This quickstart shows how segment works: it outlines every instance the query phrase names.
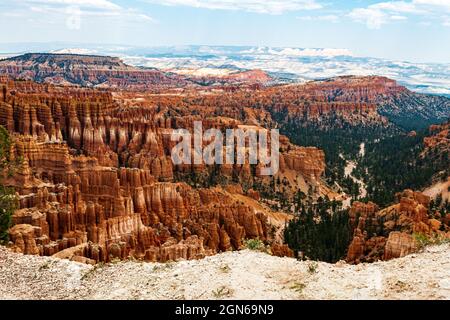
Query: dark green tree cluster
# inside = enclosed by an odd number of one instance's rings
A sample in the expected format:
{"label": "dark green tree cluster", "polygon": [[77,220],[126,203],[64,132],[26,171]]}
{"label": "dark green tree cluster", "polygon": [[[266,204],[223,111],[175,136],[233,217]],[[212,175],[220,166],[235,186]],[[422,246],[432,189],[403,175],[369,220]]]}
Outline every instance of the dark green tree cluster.
{"label": "dark green tree cluster", "polygon": [[320,198],[317,204],[308,207],[307,210],[303,205],[296,217],[286,226],[284,234],[285,242],[296,254],[300,254],[304,258],[308,258],[314,260],[318,260],[333,263],[345,257],[347,249],[351,239],[351,229],[349,223],[348,211],[339,209],[338,203],[324,200]]}
{"label": "dark green tree cluster", "polygon": [[343,188],[346,193],[354,195],[358,187],[352,180],[345,177],[344,169],[346,165],[346,160],[358,160],[361,143],[378,139],[381,137],[393,135],[400,132],[392,126],[387,127],[380,125],[355,126],[347,122],[337,115],[329,115],[327,119],[319,123],[311,121],[303,121],[300,119],[291,119],[281,124],[280,132],[285,135],[295,144],[302,146],[315,146],[325,151],[326,167],[325,176],[329,184],[337,183]]}
{"label": "dark green tree cluster", "polygon": [[450,203],[448,199],[443,199],[442,193],[441,193],[436,196],[436,198],[431,200],[430,203],[429,208],[432,213],[433,214],[438,212],[444,226],[446,219],[446,215],[450,213]]}
{"label": "dark green tree cluster", "polygon": [[[289,119],[282,113],[273,115],[280,124],[281,133],[289,137],[294,144],[305,146],[314,146],[324,150],[326,158],[326,168],[325,175],[327,182],[331,185],[336,183],[355,200],[359,195],[359,188],[357,183],[345,175],[346,160],[352,160],[358,164],[352,175],[364,181],[367,186],[367,196],[364,200],[370,200],[383,207],[392,204],[395,200],[395,193],[408,189],[419,190],[424,187],[432,184],[435,179],[446,178],[450,175],[450,159],[448,150],[434,149],[424,153],[423,138],[429,134],[427,129],[419,131],[414,135],[410,135],[400,128],[392,125],[369,125],[355,126],[347,122],[338,115],[331,114],[319,122],[309,121],[301,118]],[[359,147],[363,141],[365,145],[365,154],[363,158],[359,154]],[[414,128],[423,128],[423,124]]]}
{"label": "dark green tree cluster", "polygon": [[408,189],[418,190],[433,183],[433,179],[438,178],[438,175],[446,178],[450,173],[450,164],[448,151],[433,150],[424,154],[424,146],[423,142],[426,132],[420,132],[413,136],[404,134],[391,137],[387,137],[378,141],[370,142],[366,144],[366,156],[360,163],[360,168],[364,168],[370,174],[362,175],[367,185],[368,199],[382,206],[386,206],[394,201],[395,193]]}
{"label": "dark green tree cluster", "polygon": [[8,187],[3,184],[3,179],[7,176],[13,174],[13,167],[10,161],[10,156],[11,140],[8,131],[2,126],[0,126],[0,243],[8,241],[8,230],[10,226],[11,222],[11,218],[13,213],[16,208],[17,204],[17,200],[13,189]]}

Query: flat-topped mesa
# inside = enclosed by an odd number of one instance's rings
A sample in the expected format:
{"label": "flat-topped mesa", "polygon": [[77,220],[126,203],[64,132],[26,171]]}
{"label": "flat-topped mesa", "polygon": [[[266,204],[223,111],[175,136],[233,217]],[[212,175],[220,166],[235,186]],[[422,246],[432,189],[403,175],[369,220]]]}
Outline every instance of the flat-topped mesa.
{"label": "flat-topped mesa", "polygon": [[74,64],[89,64],[101,66],[108,68],[111,66],[124,68],[127,67],[119,58],[109,56],[95,55],[72,54],[68,53],[27,53],[22,55],[5,59],[8,61],[12,61],[21,62],[26,64],[30,64],[34,62],[44,64],[51,65],[61,63],[71,62]]}
{"label": "flat-topped mesa", "polygon": [[338,118],[348,123],[353,124],[387,123],[387,119],[378,114],[378,104],[386,97],[391,97],[408,90],[398,85],[395,81],[382,77],[340,77],[322,81],[312,81],[307,83],[269,87],[254,91],[242,90],[231,92],[212,92],[203,95],[191,93],[183,95],[153,96],[148,99],[162,107],[179,106],[177,110],[190,109],[195,106],[203,111],[207,110],[217,116],[232,117],[243,121],[247,118],[255,122],[272,121],[283,122],[291,120],[302,120],[327,124],[328,119]]}
{"label": "flat-topped mesa", "polygon": [[348,102],[376,102],[380,95],[391,95],[407,91],[405,87],[400,85],[394,80],[380,76],[367,76],[363,77],[351,76],[345,76],[341,77],[337,77],[321,81],[315,81],[305,84],[305,91],[310,93],[313,96],[332,99],[335,101]]}
{"label": "flat-topped mesa", "polygon": [[85,87],[92,87],[121,89],[132,90],[154,90],[171,87],[177,87],[181,85],[186,85],[189,83],[178,76],[169,76],[155,69],[145,69],[133,67],[125,64],[119,58],[104,56],[98,56],[67,54],[30,53],[0,61],[0,73],[6,74],[15,79],[32,80],[43,83],[47,83],[63,85],[77,85]]}
{"label": "flat-topped mesa", "polygon": [[394,81],[383,77],[338,77],[322,81],[312,81],[305,84],[271,88],[267,90],[275,98],[278,103],[272,107],[278,114],[285,116],[285,120],[301,118],[314,121],[322,116],[337,116],[352,124],[373,122],[382,123],[387,122],[377,112],[377,104],[381,97],[394,95],[407,90]]}
{"label": "flat-topped mesa", "polygon": [[261,89],[266,85],[273,81],[272,77],[262,70],[256,69],[258,70],[249,70],[230,72],[224,72],[224,74],[216,74],[213,72],[204,74],[200,71],[184,71],[178,72],[186,77],[190,80],[203,86],[211,86],[215,90],[219,89],[230,92],[237,91],[244,89],[257,90]]}
{"label": "flat-topped mesa", "polygon": [[306,177],[312,177],[315,179],[319,179],[322,177],[325,170],[325,153],[321,150],[317,148],[313,147],[291,147],[293,148],[289,151],[280,155],[280,170],[285,171],[286,169],[301,173]]}

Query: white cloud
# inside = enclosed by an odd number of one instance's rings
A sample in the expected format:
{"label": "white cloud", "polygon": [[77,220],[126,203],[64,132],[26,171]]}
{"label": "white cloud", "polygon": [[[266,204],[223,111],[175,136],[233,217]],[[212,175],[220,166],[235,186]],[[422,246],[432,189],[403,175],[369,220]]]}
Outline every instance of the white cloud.
{"label": "white cloud", "polygon": [[94,10],[84,9],[82,10],[78,7],[76,5],[64,7],[55,7],[44,5],[39,6],[32,6],[28,9],[33,12],[45,14],[79,15],[81,17],[115,17],[123,19],[135,19],[149,21],[154,21],[154,19],[147,15],[139,12],[133,9],[128,9],[122,8],[111,10]]}
{"label": "white cloud", "polygon": [[324,21],[328,22],[337,23],[339,22],[339,17],[336,15],[323,15],[321,16],[304,16],[298,17],[299,20],[308,21]]}
{"label": "white cloud", "polygon": [[400,15],[391,15],[390,18],[391,20],[395,20],[399,21],[403,20],[407,20],[407,17]]}
{"label": "white cloud", "polygon": [[366,8],[357,8],[352,10],[348,15],[352,19],[357,22],[365,23],[369,29],[379,29],[383,25],[393,21],[407,20],[409,16],[425,17],[433,20],[441,19],[444,26],[448,22],[440,17],[441,12],[450,12],[450,0],[413,0],[411,1],[391,1],[381,2],[370,5]]}
{"label": "white cloud", "polygon": [[308,10],[319,9],[323,7],[314,0],[146,0],[147,2],[171,6],[187,6],[199,8],[229,10],[241,10],[251,12],[269,14],[281,14],[288,11]]}
{"label": "white cloud", "polygon": [[71,29],[77,30],[81,28],[82,19],[86,18],[115,18],[127,21],[155,22],[155,20],[148,15],[141,12],[135,9],[122,7],[108,0],[21,0],[22,15],[36,14],[30,18],[34,18],[49,23],[54,23],[62,18],[65,20],[67,26]]}
{"label": "white cloud", "polygon": [[358,8],[351,11],[348,16],[357,22],[365,23],[369,29],[380,29],[382,25],[387,23],[389,20],[389,16],[381,10],[370,8]]}
{"label": "white cloud", "polygon": [[437,7],[450,11],[450,1],[448,0],[413,0],[413,4],[420,6],[423,6],[428,8]]}
{"label": "white cloud", "polygon": [[400,1],[393,1],[389,2],[382,2],[371,5],[369,8],[387,11],[405,13],[413,13],[417,14],[426,12],[422,9],[417,7],[414,3],[410,2]]}
{"label": "white cloud", "polygon": [[110,10],[120,10],[121,8],[120,6],[110,1],[106,0],[24,0],[27,2],[38,4],[54,5],[75,6],[81,7],[101,9]]}
{"label": "white cloud", "polygon": [[18,18],[23,17],[23,14],[20,12],[15,12],[11,11],[13,12],[1,12],[0,15],[1,15],[5,17],[14,18]]}
{"label": "white cloud", "polygon": [[447,16],[443,18],[443,20],[442,25],[446,27],[450,27],[450,16]]}

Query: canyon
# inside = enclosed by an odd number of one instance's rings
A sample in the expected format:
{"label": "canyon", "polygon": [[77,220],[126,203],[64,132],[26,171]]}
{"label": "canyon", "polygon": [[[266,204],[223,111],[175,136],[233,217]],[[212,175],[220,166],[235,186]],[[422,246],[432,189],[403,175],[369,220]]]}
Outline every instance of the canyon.
{"label": "canyon", "polygon": [[[185,183],[174,181],[174,174],[194,174],[205,170],[205,166],[173,166],[170,157],[171,147],[170,134],[173,129],[188,127],[196,117],[189,118],[190,109],[184,117],[169,116],[171,110],[162,111],[160,106],[124,106],[110,93],[74,88],[61,88],[29,82],[9,82],[3,85],[3,99],[0,112],[0,123],[12,133],[14,142],[11,156],[22,160],[14,175],[6,179],[5,184],[14,187],[19,197],[20,209],[14,214],[10,237],[16,251],[33,254],[62,256],[91,263],[130,256],[152,261],[200,258],[217,252],[240,248],[245,238],[258,238],[265,241],[271,240],[268,218],[272,213],[271,209],[254,203],[253,198],[259,199],[258,192],[250,189],[244,191],[241,186],[206,188],[193,188]],[[319,149],[296,147],[284,138],[280,175],[287,174],[308,184],[314,184],[328,192],[325,185],[321,186],[320,177],[324,169],[324,154]],[[249,165],[221,168],[223,178],[237,176],[243,181],[258,179],[257,175],[253,176]],[[224,126],[219,120],[211,126]],[[237,127],[240,121],[233,121]]]}
{"label": "canyon", "polygon": [[[346,260],[353,263],[378,261],[401,257],[416,251],[425,244],[419,242],[431,240],[444,242],[450,240],[450,213],[448,209],[448,182],[450,178],[447,166],[444,171],[436,170],[434,177],[435,183],[421,192],[406,190],[395,194],[395,203],[385,208],[381,208],[376,204],[370,201],[365,203],[358,201],[354,201],[349,211],[353,234],[351,243],[348,249]],[[421,142],[423,150],[419,156],[419,160],[431,163],[435,162],[444,163],[449,161],[448,151],[450,146],[448,136],[449,122],[438,125],[433,125],[427,130],[427,134]],[[441,197],[440,203],[435,203],[439,197]],[[415,132],[409,134],[414,136]]]}
{"label": "canyon", "polygon": [[[169,154],[176,143],[170,140],[173,131],[180,128],[192,131],[194,121],[202,121],[204,127],[224,130],[228,128],[278,128],[286,123],[316,124],[318,128],[376,127],[400,130],[410,108],[401,108],[405,100],[425,123],[444,120],[450,116],[450,98],[419,96],[385,77],[341,77],[301,84],[271,85],[272,78],[260,70],[246,71],[224,76],[191,76],[129,66],[113,57],[43,54],[27,54],[0,61],[0,124],[8,130],[13,141],[9,160],[20,163],[12,174],[1,183],[14,189],[18,198],[18,209],[13,213],[9,247],[15,252],[35,255],[52,256],[90,264],[133,258],[153,262],[196,259],[243,248],[247,239],[258,239],[268,246],[273,254],[292,256],[293,252],[283,243],[281,231],[294,213],[291,205],[299,193],[305,194],[312,203],[322,198],[339,201],[344,197],[325,181],[327,153],[317,147],[296,145],[285,135],[280,136],[280,171],[273,177],[260,176],[261,165],[173,165]],[[349,210],[352,236],[346,259],[350,263],[370,262],[401,257],[418,249],[412,233],[421,233],[448,237],[449,216],[440,216],[428,209],[431,198],[411,190],[397,194],[397,203],[383,210],[373,203],[354,202]],[[430,129],[436,134],[425,139],[424,144],[430,148],[448,149],[448,128],[435,126]]]}

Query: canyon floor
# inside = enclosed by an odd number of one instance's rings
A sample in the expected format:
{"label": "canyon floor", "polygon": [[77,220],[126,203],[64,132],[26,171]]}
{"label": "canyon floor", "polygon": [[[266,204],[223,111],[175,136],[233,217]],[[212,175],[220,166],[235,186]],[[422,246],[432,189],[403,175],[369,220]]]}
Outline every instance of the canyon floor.
{"label": "canyon floor", "polygon": [[0,299],[450,299],[450,245],[444,245],[428,247],[421,252],[390,261],[370,264],[349,265],[343,262],[335,264],[303,262],[290,258],[279,258],[260,252],[245,250],[220,254],[200,260],[171,263],[149,263],[129,261],[92,266],[70,261],[47,257],[29,256],[13,253],[0,246]]}

